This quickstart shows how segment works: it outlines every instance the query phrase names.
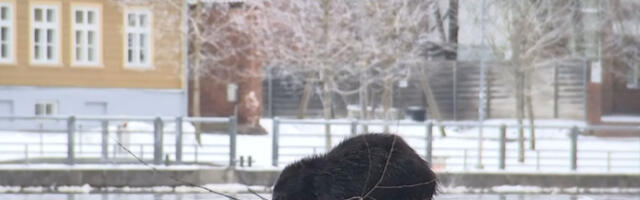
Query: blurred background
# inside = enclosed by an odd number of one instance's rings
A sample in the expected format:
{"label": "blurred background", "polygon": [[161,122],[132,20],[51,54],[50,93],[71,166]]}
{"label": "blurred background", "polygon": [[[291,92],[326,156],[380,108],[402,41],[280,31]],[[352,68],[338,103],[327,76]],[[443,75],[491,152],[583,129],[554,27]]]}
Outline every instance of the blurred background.
{"label": "blurred background", "polygon": [[346,138],[362,133],[391,133],[401,135],[438,173],[442,192],[438,199],[638,199],[640,181],[640,2],[629,0],[525,0],[365,0],[347,1],[325,0],[0,0],[0,199],[193,199],[230,198],[216,192],[244,199],[268,198],[279,171],[286,165],[308,156],[325,153]]}

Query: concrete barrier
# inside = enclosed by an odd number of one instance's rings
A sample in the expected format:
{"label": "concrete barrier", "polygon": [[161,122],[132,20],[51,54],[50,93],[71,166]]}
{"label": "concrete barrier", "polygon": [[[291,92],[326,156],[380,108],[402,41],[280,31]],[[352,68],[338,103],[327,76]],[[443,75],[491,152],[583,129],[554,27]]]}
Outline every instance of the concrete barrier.
{"label": "concrete barrier", "polygon": [[[142,187],[195,185],[237,183],[247,185],[260,185],[270,187],[277,179],[279,173],[278,169],[256,170],[233,169],[223,168],[208,168],[180,169],[167,168],[154,171],[147,169],[0,169],[0,186],[19,186],[23,187],[40,186],[46,187],[57,186],[78,186],[87,184],[93,187]],[[548,188],[552,187],[565,188],[640,188],[640,174],[608,173],[604,174],[584,173],[517,173],[495,172],[447,172],[438,174],[440,185],[447,187],[488,188],[507,185],[520,186],[534,186]]]}

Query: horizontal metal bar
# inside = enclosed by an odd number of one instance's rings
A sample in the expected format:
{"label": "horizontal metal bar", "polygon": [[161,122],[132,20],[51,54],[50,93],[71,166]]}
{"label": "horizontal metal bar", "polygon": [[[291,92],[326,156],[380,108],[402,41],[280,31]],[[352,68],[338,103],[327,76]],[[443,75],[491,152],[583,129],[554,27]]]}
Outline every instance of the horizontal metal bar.
{"label": "horizontal metal bar", "polygon": [[[298,137],[326,137],[326,135],[318,133],[319,134],[301,134],[291,133],[288,133],[284,134],[278,134],[281,136]],[[343,134],[339,135],[335,134],[332,134],[331,137],[350,137],[350,135],[348,134]]]}
{"label": "horizontal metal bar", "polygon": [[[381,126],[388,125],[421,126],[425,126],[429,123],[434,123],[435,125],[439,125],[453,127],[472,127],[495,128],[500,128],[503,124],[488,123],[482,123],[470,121],[449,121],[443,122],[429,121],[423,122],[401,121],[361,121],[355,120],[356,124],[361,125],[377,125]],[[584,130],[640,130],[640,126],[618,125],[615,126],[611,125],[534,125],[533,128],[548,129],[570,129],[574,127],[577,127]],[[280,124],[295,124],[318,125],[323,125],[327,124],[334,125],[350,125],[355,121],[343,120],[310,120],[288,119],[280,119]],[[531,128],[532,126],[525,124],[521,125],[513,124],[504,124],[507,128]]]}
{"label": "horizontal metal bar", "polygon": [[12,115],[8,116],[4,115],[0,115],[0,120],[67,120],[68,118],[68,116],[22,116]]}
{"label": "horizontal metal bar", "polygon": [[326,147],[322,146],[311,146],[295,145],[289,145],[287,146],[283,146],[280,148],[320,148],[324,149]]}
{"label": "horizontal metal bar", "polygon": [[291,124],[310,125],[323,125],[327,124],[332,125],[351,125],[353,121],[337,120],[308,120],[290,119],[279,119],[279,123],[282,124]]}
{"label": "horizontal metal bar", "polygon": [[[79,115],[74,115],[76,118],[76,120],[91,121],[100,121],[104,120],[113,121],[151,121],[155,120],[158,116],[101,116]],[[11,116],[0,116],[0,119],[5,120],[66,120],[73,115],[68,115],[46,116],[23,116],[13,115]],[[165,117],[159,117],[164,120],[172,120],[176,118],[170,117],[163,116]]]}

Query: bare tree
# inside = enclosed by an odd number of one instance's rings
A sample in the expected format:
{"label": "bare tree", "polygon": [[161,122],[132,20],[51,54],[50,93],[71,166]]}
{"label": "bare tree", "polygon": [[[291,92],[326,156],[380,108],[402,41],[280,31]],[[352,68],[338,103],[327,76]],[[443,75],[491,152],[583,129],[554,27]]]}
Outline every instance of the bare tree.
{"label": "bare tree", "polygon": [[574,1],[553,1],[549,0],[519,1],[493,0],[489,9],[490,29],[494,31],[487,36],[493,50],[498,60],[505,61],[504,69],[500,70],[507,81],[512,87],[516,101],[515,108],[519,129],[519,143],[520,149],[519,160],[524,162],[524,129],[523,121],[526,109],[528,115],[530,130],[530,148],[535,149],[534,109],[532,96],[536,93],[534,85],[536,81],[536,71],[542,68],[549,67],[560,62],[568,61],[576,56],[568,47],[572,32],[570,28],[574,20],[572,13]]}
{"label": "bare tree", "polygon": [[627,87],[634,88],[640,88],[640,65],[637,63],[640,63],[640,26],[638,22],[640,19],[640,2],[625,0],[615,0],[611,1],[600,2],[602,21],[596,27],[602,30],[603,40],[601,43],[602,48],[599,52],[603,58],[610,61],[611,69],[615,77],[619,80],[627,80],[622,82],[627,82]]}

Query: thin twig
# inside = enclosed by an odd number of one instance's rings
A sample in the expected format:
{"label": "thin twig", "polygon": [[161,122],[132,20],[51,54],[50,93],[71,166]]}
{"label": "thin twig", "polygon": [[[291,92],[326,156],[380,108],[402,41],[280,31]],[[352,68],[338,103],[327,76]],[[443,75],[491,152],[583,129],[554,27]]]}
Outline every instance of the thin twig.
{"label": "thin twig", "polygon": [[383,180],[389,165],[395,146],[396,141],[398,136],[394,135],[390,150],[385,162],[385,166],[384,167],[381,175],[379,179],[372,189],[363,197],[363,199],[367,198],[379,185]]}
{"label": "thin twig", "polygon": [[254,195],[263,200],[268,200],[268,199],[262,196],[256,192],[250,189],[251,188],[247,186],[247,188],[248,192]]}
{"label": "thin twig", "polygon": [[365,180],[361,195],[360,196],[364,195],[366,191],[367,185],[368,187],[368,182],[371,175],[372,167],[372,161],[370,147],[366,138],[367,137],[363,137],[363,139],[367,148],[368,156],[369,163],[368,161],[368,163],[369,167],[367,172],[367,176]]}
{"label": "thin twig", "polygon": [[419,186],[426,185],[430,184],[436,181],[436,179],[434,179],[426,182],[414,184],[409,185],[391,186],[379,186],[376,188],[387,189],[395,189],[406,188],[415,187]]}
{"label": "thin twig", "polygon": [[[384,169],[380,178],[374,187],[369,190],[366,195],[362,195],[353,197],[351,197],[344,200],[360,200],[371,199],[375,200],[375,198],[368,196],[376,189],[395,189],[408,188],[431,184],[435,182],[437,180],[435,179],[420,183],[404,185],[392,186],[380,186],[379,184],[383,181],[384,175],[385,175],[389,165],[393,150],[395,149],[396,138],[399,137],[394,135],[394,139],[389,153],[387,157]],[[366,143],[368,148],[368,142],[367,144],[365,139],[365,145]],[[367,183],[365,181],[365,189]],[[367,180],[368,182],[369,177],[368,175]],[[371,162],[370,165],[371,167]]]}

